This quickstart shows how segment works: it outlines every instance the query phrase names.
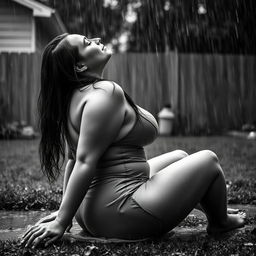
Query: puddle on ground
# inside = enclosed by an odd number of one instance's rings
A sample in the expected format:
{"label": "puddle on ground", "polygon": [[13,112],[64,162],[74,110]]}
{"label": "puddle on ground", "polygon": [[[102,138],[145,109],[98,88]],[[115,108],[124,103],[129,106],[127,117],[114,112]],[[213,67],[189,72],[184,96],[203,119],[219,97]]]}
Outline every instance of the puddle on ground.
{"label": "puddle on ground", "polygon": [[[32,225],[36,223],[37,221],[51,213],[50,211],[0,211],[0,240],[16,240],[21,237],[24,232],[28,226],[28,225]],[[74,221],[72,229],[72,232],[77,232],[81,230],[81,229],[75,221]]]}

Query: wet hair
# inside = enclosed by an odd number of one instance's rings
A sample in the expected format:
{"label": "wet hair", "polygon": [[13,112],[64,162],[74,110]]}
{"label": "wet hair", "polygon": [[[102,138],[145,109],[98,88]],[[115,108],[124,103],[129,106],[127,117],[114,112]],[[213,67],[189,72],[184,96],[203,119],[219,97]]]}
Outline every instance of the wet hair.
{"label": "wet hair", "polygon": [[[101,79],[90,76],[79,77],[74,68],[79,58],[77,47],[72,47],[67,40],[63,40],[70,34],[66,33],[54,38],[52,41],[48,43],[43,52],[41,70],[41,86],[38,99],[38,110],[39,114],[38,119],[38,127],[41,133],[41,136],[39,144],[39,153],[41,168],[50,182],[56,180],[59,175],[65,159],[66,145],[70,138],[68,130],[68,120],[70,101],[74,90],[91,84],[96,89],[101,89],[94,86],[99,81],[103,81],[108,79]],[[126,92],[124,91],[125,96],[128,102],[135,111],[137,118],[140,118],[139,111],[136,105]]]}

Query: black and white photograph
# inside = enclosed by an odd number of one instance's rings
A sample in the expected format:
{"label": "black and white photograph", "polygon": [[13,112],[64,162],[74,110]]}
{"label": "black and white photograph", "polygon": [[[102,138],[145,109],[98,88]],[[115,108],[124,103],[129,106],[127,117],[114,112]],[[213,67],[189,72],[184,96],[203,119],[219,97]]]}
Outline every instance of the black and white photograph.
{"label": "black and white photograph", "polygon": [[192,255],[251,256],[256,255],[256,0],[21,0],[0,0],[0,255],[7,256],[127,256],[181,256]]}

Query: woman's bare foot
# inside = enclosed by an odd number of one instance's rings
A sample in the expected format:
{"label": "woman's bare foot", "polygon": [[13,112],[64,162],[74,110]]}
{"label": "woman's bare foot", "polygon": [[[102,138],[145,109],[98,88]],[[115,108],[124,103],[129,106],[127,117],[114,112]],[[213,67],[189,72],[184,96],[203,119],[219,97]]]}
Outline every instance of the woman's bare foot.
{"label": "woman's bare foot", "polygon": [[230,214],[238,214],[239,213],[239,209],[229,208],[227,208],[227,213]]}
{"label": "woman's bare foot", "polygon": [[206,229],[208,234],[213,236],[220,235],[224,233],[232,230],[238,228],[243,227],[245,222],[245,213],[239,213],[235,214],[228,214],[227,220],[222,224],[223,225],[215,226],[208,224],[207,229]]}

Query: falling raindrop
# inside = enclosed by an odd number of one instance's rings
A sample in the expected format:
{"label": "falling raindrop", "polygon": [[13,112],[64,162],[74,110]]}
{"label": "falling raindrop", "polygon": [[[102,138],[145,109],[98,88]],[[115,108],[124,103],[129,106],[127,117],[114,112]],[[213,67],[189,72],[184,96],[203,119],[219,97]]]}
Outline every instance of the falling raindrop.
{"label": "falling raindrop", "polygon": [[200,3],[199,5],[198,3],[198,14],[202,15],[207,13],[207,10],[204,4]]}
{"label": "falling raindrop", "polygon": [[123,32],[119,38],[119,43],[123,44],[127,43],[129,34],[128,32],[124,32],[124,34]]}
{"label": "falling raindrop", "polygon": [[126,21],[130,23],[134,23],[137,19],[137,14],[134,10],[131,4],[128,4],[127,8],[127,12],[125,18]]}
{"label": "falling raindrop", "polygon": [[[37,0],[50,6],[58,11],[69,33],[81,33],[91,36],[101,36],[104,43],[110,43],[117,52],[119,48],[119,39],[124,32],[129,32],[129,37],[125,47],[121,46],[122,50],[141,52],[162,52],[177,49],[183,52],[195,52],[246,53],[256,53],[256,48],[255,43],[256,34],[253,29],[255,26],[256,0],[229,0],[225,1],[217,0],[213,1],[203,0],[188,1],[184,0],[163,0],[159,1],[143,0],[131,0],[127,1],[119,0],[92,0],[88,1],[82,0]],[[116,43],[112,43],[112,39],[116,39]]]}
{"label": "falling raindrop", "polygon": [[169,11],[171,6],[169,1],[166,1],[164,6],[164,10],[167,11]]}
{"label": "falling raindrop", "polygon": [[116,9],[118,5],[118,1],[116,0],[104,0],[103,5],[103,7],[108,8],[108,7],[112,9]]}

